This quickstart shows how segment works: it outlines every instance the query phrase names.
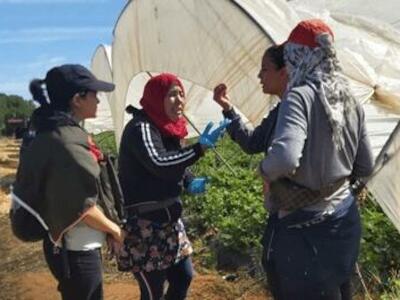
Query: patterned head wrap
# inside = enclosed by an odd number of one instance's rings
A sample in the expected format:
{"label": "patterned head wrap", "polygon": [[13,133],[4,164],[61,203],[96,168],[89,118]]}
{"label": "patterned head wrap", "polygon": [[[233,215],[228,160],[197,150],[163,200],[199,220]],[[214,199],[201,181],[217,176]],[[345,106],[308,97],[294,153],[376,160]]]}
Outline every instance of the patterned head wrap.
{"label": "patterned head wrap", "polygon": [[334,36],[332,30],[322,21],[318,19],[313,19],[300,22],[292,31],[284,47],[284,58],[289,76],[288,91],[295,87],[311,83],[317,88],[320,100],[324,108],[330,125],[332,129],[332,138],[337,148],[341,149],[344,145],[343,128],[346,124],[346,119],[354,107],[355,100],[349,89],[347,80],[340,74],[341,68],[339,64],[333,44]]}

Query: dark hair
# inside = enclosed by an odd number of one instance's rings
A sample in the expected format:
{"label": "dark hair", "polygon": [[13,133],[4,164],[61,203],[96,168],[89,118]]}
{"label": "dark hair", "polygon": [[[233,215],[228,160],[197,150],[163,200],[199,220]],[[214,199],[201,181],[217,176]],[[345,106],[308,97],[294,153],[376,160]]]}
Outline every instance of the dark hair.
{"label": "dark hair", "polygon": [[128,105],[125,109],[126,113],[133,115],[135,115],[139,112],[141,111],[137,108],[131,105]]}
{"label": "dark hair", "polygon": [[272,62],[276,67],[277,70],[279,70],[285,67],[284,54],[284,45],[282,44],[280,45],[275,45],[270,47],[265,51],[264,56],[268,55],[268,56]]}
{"label": "dark hair", "polygon": [[[30,90],[33,96],[34,100],[43,105],[47,105],[52,109],[60,111],[69,112],[71,109],[70,104],[75,94],[79,93],[82,98],[90,91],[100,91],[109,92],[115,89],[115,85],[111,83],[99,80],[86,68],[84,66],[76,64],[65,64],[60,66],[54,67],[47,72],[45,79],[36,79],[31,82],[30,86]],[[43,84],[46,84],[46,97],[44,91]]]}
{"label": "dark hair", "polygon": [[41,107],[45,107],[57,110],[66,112],[70,111],[69,101],[67,99],[60,101],[59,102],[57,98],[48,98],[45,93],[45,90],[43,86],[44,84],[47,87],[46,79],[34,79],[30,82],[29,89],[32,95],[34,101],[36,101]]}
{"label": "dark hair", "polygon": [[31,95],[32,93],[33,100],[40,104],[42,106],[48,105],[47,99],[44,92],[43,85],[46,82],[42,79],[33,79],[30,83],[29,88]]}

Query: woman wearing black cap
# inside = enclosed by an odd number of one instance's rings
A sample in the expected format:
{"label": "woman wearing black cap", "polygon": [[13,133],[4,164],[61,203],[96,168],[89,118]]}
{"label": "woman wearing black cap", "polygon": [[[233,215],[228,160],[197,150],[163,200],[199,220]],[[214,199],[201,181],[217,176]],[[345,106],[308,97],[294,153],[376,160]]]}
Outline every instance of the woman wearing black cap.
{"label": "woman wearing black cap", "polygon": [[[124,233],[119,226],[104,215],[98,203],[98,187],[100,170],[98,162],[102,160],[102,154],[93,142],[88,134],[78,123],[85,119],[96,117],[98,100],[96,94],[99,91],[111,92],[114,88],[113,84],[97,80],[87,69],[79,65],[63,65],[51,69],[43,80],[36,79],[31,82],[30,89],[34,99],[41,105],[33,114],[32,119],[37,135],[21,160],[13,193],[23,200],[30,198],[32,206],[38,212],[49,228],[49,236],[44,239],[43,247],[46,261],[52,273],[58,281],[58,288],[64,300],[68,299],[75,300],[103,299],[101,256],[100,249],[107,234],[119,243],[123,243]],[[43,84],[46,88],[48,97],[45,96]]]}

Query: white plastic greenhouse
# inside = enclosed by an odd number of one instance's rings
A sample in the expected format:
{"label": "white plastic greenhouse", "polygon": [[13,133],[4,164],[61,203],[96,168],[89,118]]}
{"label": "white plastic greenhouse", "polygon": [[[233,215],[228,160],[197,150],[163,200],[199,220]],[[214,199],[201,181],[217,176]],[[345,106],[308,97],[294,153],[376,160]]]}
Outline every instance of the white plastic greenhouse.
{"label": "white plastic greenhouse", "polygon": [[[317,17],[324,19],[334,31],[336,48],[343,67],[343,72],[350,80],[352,89],[358,100],[363,103],[366,113],[367,125],[375,156],[385,149],[379,156],[379,168],[367,186],[400,232],[400,186],[399,182],[400,166],[400,130],[393,131],[400,118],[400,20],[397,16],[400,9],[400,0],[384,0],[379,2],[368,0],[298,0],[287,2],[280,0],[135,0],[127,3],[115,26],[112,46],[98,46],[92,60],[92,70],[99,78],[114,81],[116,88],[101,105],[98,119],[84,124],[90,132],[99,132],[105,130],[115,130],[118,145],[123,127],[129,118],[125,113],[125,108],[129,103],[139,108],[139,101],[145,83],[151,75],[166,71],[174,73],[184,80],[188,100],[186,114],[201,131],[207,122],[220,120],[222,116],[219,107],[211,100],[211,92],[216,83],[225,82],[228,86],[232,102],[248,120],[250,124],[257,125],[277,100],[263,94],[257,76],[263,51],[271,45],[284,42],[292,28],[302,19]],[[390,143],[384,147],[391,134]],[[192,129],[191,136],[196,134]]]}

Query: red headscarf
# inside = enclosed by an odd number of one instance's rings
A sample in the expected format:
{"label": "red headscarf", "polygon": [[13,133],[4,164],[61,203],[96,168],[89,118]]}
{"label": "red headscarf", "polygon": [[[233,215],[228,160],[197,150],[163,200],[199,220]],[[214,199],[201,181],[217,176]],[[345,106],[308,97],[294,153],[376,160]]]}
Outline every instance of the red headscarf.
{"label": "red headscarf", "polygon": [[186,124],[186,120],[182,117],[175,121],[170,120],[164,111],[164,100],[172,85],[175,84],[181,87],[182,91],[184,91],[184,87],[180,81],[175,75],[168,73],[163,73],[154,77],[153,77],[146,83],[140,103],[146,113],[159,129],[162,134],[166,136],[170,136],[179,138],[183,138],[188,134]]}

